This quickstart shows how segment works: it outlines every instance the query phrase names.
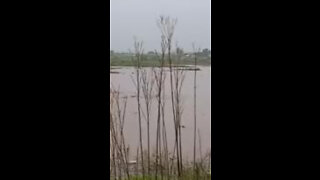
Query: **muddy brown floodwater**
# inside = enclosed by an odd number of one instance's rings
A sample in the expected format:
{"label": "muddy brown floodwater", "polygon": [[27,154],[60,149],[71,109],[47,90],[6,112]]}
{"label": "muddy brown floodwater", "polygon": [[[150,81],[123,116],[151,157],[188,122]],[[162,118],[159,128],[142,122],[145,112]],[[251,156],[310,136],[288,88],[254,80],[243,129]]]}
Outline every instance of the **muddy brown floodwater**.
{"label": "muddy brown floodwater", "polygon": [[[120,95],[123,97],[128,96],[126,119],[124,127],[126,144],[130,146],[130,150],[135,152],[130,152],[130,158],[135,157],[135,153],[139,142],[139,131],[137,110],[136,89],[133,81],[135,69],[134,68],[128,67],[122,67],[113,71],[119,72],[117,73],[111,74],[111,86],[116,89],[120,89]],[[197,70],[197,128],[199,129],[201,138],[201,147],[203,156],[207,152],[211,150],[211,67],[207,66],[202,66],[198,72]],[[184,127],[182,130],[182,142],[183,156],[192,161],[193,153],[194,122],[193,107],[193,86],[194,71],[185,71],[185,78],[182,91],[183,107],[182,124]],[[167,73],[166,80],[166,94],[165,117],[165,121],[167,129],[167,135],[169,151],[173,151],[175,137],[174,134],[174,127],[172,115],[170,91],[169,90],[170,84],[168,71],[165,72]],[[153,99],[153,110],[151,113],[150,131],[151,135],[150,138],[152,150],[154,149],[156,140],[156,99]],[[143,119],[142,129],[142,133],[146,134],[147,130],[146,121]],[[147,146],[147,136],[143,135],[143,144],[146,149]],[[197,137],[197,156],[199,156],[199,137]],[[146,68],[149,72],[152,68]]]}

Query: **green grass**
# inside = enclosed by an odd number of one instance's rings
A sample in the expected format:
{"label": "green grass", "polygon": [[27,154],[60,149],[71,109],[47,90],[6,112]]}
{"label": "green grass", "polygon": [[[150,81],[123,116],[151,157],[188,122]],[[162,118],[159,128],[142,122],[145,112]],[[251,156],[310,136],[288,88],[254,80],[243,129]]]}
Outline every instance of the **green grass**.
{"label": "green grass", "polygon": [[[176,176],[175,177],[171,176],[172,177],[168,178],[164,175],[161,179],[161,175],[158,175],[157,178],[159,180],[164,179],[164,180],[168,179],[175,180],[194,180],[196,179],[209,180],[211,179],[211,175],[203,174],[201,174],[197,177],[195,177],[191,172],[183,175],[180,179]],[[131,175],[130,178],[130,180],[157,180],[155,176],[147,175],[145,175],[144,179],[142,175]],[[127,177],[123,177],[122,180],[129,180]],[[111,178],[111,180],[116,180],[113,178]]]}
{"label": "green grass", "polygon": [[[167,174],[163,174],[162,178],[160,173],[157,177],[158,180],[164,179],[163,180],[169,179],[172,180],[194,180],[198,179],[205,180],[210,180],[211,178],[211,174],[209,174],[206,172],[199,169],[196,169],[196,173],[198,173],[195,175],[192,167],[188,167],[190,168],[185,168],[183,172],[183,174],[179,179],[177,175],[172,175],[172,173],[168,179]],[[130,180],[152,180],[156,180],[156,179],[155,175],[145,175],[143,179],[142,173],[141,175],[130,175]],[[123,180],[129,180],[125,175],[122,179]],[[115,179],[111,177],[111,180],[115,180]]]}
{"label": "green grass", "polygon": [[[110,56],[110,62],[111,66],[133,66],[135,65],[132,59],[132,55],[128,54],[114,54]],[[144,59],[141,62],[141,66],[144,67],[151,67],[160,66],[160,63],[158,59],[153,55],[145,55]],[[174,61],[173,62],[174,65],[193,65],[194,63],[194,59],[191,57],[183,57],[181,61],[180,62]],[[209,57],[201,56],[199,57],[198,58],[198,65],[209,66],[211,65],[211,58]]]}

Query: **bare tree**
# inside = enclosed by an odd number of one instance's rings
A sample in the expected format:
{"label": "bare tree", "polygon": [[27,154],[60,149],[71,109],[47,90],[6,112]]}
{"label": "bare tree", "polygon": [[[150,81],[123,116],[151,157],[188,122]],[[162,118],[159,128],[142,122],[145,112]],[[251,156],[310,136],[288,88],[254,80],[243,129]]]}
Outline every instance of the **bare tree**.
{"label": "bare tree", "polygon": [[154,81],[153,74],[153,67],[149,73],[146,69],[143,69],[141,73],[142,90],[144,98],[145,105],[146,111],[146,117],[145,117],[147,124],[147,160],[148,174],[150,174],[151,167],[150,162],[150,121],[151,109],[153,92],[153,88],[155,80]]}
{"label": "bare tree", "polygon": [[197,128],[197,102],[196,104],[197,96],[197,55],[200,51],[200,48],[197,50],[195,46],[195,44],[193,44],[194,58],[194,144],[193,161],[193,172],[195,172],[196,164],[196,150],[197,144],[196,146],[197,136],[196,138],[197,132],[196,133]]}
{"label": "bare tree", "polygon": [[[163,120],[164,118],[164,99],[165,99],[164,95],[165,89],[164,90],[165,84],[165,75],[164,70],[165,60],[165,56],[168,46],[167,42],[164,36],[162,36],[161,41],[161,55],[159,55],[156,51],[156,54],[159,60],[160,66],[158,71],[154,71],[154,75],[156,83],[157,90],[156,94],[157,98],[157,122],[156,143],[156,154],[155,179],[157,180],[158,176],[158,167],[160,163],[160,167],[162,165],[161,146],[161,115]],[[161,173],[161,178],[163,174],[164,173]],[[164,130],[163,134],[164,132],[165,134],[165,128]],[[166,143],[166,139],[164,139],[165,141]],[[165,143],[165,147],[166,149],[166,145]]]}
{"label": "bare tree", "polygon": [[140,77],[141,65],[141,61],[143,57],[143,42],[138,42],[135,38],[134,44],[135,56],[135,60],[133,60],[136,70],[136,78],[137,102],[138,116],[139,134],[139,138],[141,162],[142,169],[143,179],[145,178],[145,173],[144,162],[143,149],[142,130],[142,123],[141,121],[142,117],[140,97],[141,95],[141,81]]}

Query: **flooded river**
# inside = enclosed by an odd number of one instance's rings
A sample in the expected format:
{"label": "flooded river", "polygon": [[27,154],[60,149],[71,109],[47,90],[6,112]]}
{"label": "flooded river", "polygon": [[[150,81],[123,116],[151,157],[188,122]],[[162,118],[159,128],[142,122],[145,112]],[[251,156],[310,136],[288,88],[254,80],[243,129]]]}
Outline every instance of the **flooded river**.
{"label": "flooded river", "polygon": [[[126,121],[124,126],[125,138],[126,143],[130,148],[132,150],[136,150],[138,146],[139,138],[137,105],[136,94],[136,88],[133,82],[135,69],[131,67],[121,67],[121,68],[111,70],[118,73],[111,73],[111,86],[116,89],[120,88],[120,93],[122,97],[126,96],[128,97],[126,117]],[[203,155],[211,149],[211,67],[203,65],[197,73],[197,128],[199,129],[201,138],[201,147]],[[182,124],[184,127],[182,130],[182,142],[183,156],[186,158],[191,160],[193,156],[193,131],[194,126],[193,111],[193,96],[194,90],[193,86],[194,71],[185,71],[185,78],[182,90],[183,107]],[[175,137],[174,134],[174,127],[172,115],[170,91],[169,90],[170,84],[168,71],[166,71],[167,75],[166,80],[166,95],[165,118],[167,129],[167,137],[170,150],[168,151],[173,151]],[[150,124],[151,142],[151,147],[155,148],[156,136],[156,100],[155,98],[152,105],[153,107],[152,116]],[[147,131],[146,121],[142,120],[142,129],[144,135]],[[145,134],[143,140],[144,147],[147,147],[147,138]],[[197,139],[198,152],[199,150],[199,136]],[[130,157],[135,155],[132,151]],[[147,70],[151,70],[151,68],[147,68]]]}

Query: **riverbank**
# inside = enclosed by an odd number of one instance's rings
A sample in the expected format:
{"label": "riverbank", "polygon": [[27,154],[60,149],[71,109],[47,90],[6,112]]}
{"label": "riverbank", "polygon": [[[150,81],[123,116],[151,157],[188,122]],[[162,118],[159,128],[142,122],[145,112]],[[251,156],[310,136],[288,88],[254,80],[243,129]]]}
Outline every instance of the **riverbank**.
{"label": "riverbank", "polygon": [[[111,55],[110,58],[110,65],[111,67],[116,66],[135,66],[135,62],[132,60],[132,56],[128,55],[122,55],[116,54],[118,55]],[[160,62],[156,56],[152,55],[146,55],[141,61],[140,63],[141,67],[158,67],[161,65]],[[178,66],[183,66],[194,65],[194,58],[191,56],[187,56],[189,57],[182,57],[181,60],[178,61],[174,60],[172,62],[173,65]],[[205,56],[200,56],[198,57],[197,58],[197,64],[203,66],[211,66],[211,57]],[[168,67],[169,67],[169,65],[168,63],[163,66]]]}

